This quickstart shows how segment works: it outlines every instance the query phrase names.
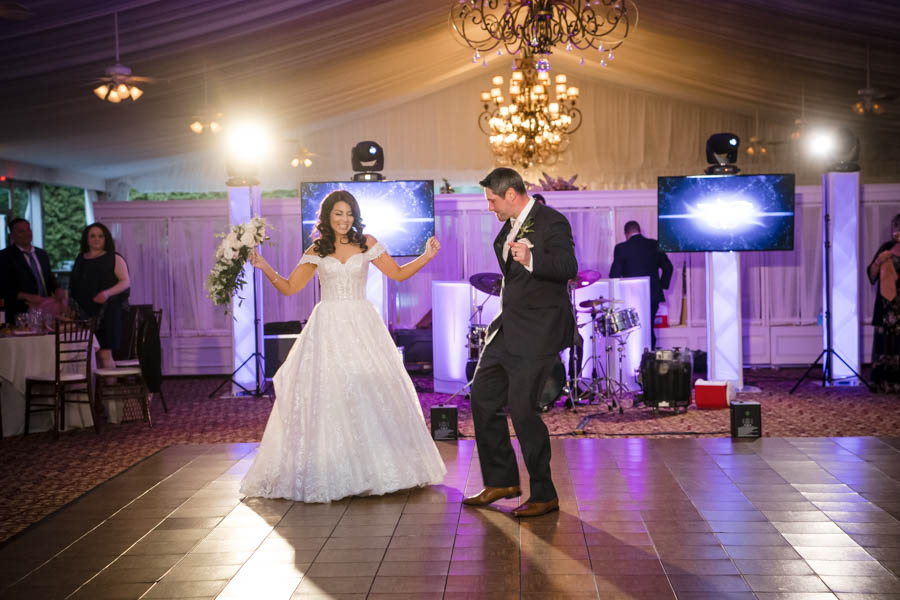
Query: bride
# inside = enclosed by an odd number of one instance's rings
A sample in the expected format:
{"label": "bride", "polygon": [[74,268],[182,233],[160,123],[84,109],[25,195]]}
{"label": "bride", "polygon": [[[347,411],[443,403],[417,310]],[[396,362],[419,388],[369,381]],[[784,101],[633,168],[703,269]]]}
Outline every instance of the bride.
{"label": "bride", "polygon": [[304,288],[318,270],[321,286],[321,299],[273,380],[276,398],[256,457],[239,489],[246,496],[291,499],[304,502],[327,502],[354,495],[379,495],[408,488],[439,483],[447,470],[428,432],[415,389],[404,368],[400,354],[378,313],[365,295],[369,261],[391,279],[402,281],[414,275],[435,256],[440,246],[434,236],[428,240],[424,254],[401,267],[372,236],[364,235],[358,203],[349,192],[341,190],[330,193],[322,202],[316,227],[319,235],[287,279],[279,274],[254,250],[249,259],[284,296],[294,294]]}

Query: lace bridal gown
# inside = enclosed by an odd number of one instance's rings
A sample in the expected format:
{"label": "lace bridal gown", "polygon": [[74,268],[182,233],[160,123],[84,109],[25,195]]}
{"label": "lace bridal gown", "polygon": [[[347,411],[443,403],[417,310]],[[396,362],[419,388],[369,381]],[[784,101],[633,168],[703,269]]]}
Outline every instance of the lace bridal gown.
{"label": "lace bridal gown", "polygon": [[379,495],[406,488],[439,483],[447,470],[428,432],[415,389],[402,364],[401,357],[383,321],[365,295],[368,264],[386,250],[379,242],[365,252],[353,255],[343,264],[336,257],[304,254],[301,263],[315,263],[321,283],[321,299],[312,312],[307,323],[274,378],[276,399],[255,459],[239,490],[246,496],[291,499],[304,502],[327,502],[353,495]]}

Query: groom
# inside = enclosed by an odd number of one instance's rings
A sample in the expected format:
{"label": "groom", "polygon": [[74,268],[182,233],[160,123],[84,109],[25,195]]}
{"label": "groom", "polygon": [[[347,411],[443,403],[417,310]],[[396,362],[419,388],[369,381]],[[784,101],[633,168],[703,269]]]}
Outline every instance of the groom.
{"label": "groom", "polygon": [[471,401],[476,440],[485,488],[477,495],[464,499],[463,503],[472,506],[486,506],[499,499],[520,496],[519,476],[506,418],[497,412],[507,405],[530,478],[530,498],[512,511],[516,517],[539,516],[559,508],[559,502],[550,474],[551,451],[548,430],[541,418],[538,402],[542,388],[560,351],[569,345],[574,333],[574,319],[568,296],[567,282],[576,276],[577,266],[570,224],[562,214],[528,197],[522,177],[512,168],[496,168],[481,183],[490,209],[504,224],[493,244],[503,276],[500,312],[489,326],[486,346],[477,365],[472,386]]}

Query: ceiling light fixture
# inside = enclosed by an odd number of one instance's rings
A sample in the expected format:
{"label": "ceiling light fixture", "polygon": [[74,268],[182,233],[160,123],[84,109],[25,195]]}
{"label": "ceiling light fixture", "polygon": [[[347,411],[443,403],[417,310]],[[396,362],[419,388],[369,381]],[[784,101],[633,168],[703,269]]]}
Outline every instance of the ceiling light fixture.
{"label": "ceiling light fixture", "polygon": [[550,55],[554,46],[563,46],[567,52],[593,50],[602,54],[601,65],[614,58],[613,50],[617,49],[636,26],[638,18],[637,7],[633,0],[505,0],[450,0],[450,27],[463,42],[475,51],[471,61],[487,66],[487,53],[495,51],[501,56],[504,50],[510,55]]}
{"label": "ceiling light fixture", "polygon": [[203,109],[200,113],[193,116],[194,120],[190,123],[189,128],[192,132],[199,135],[206,131],[216,135],[222,130],[223,126],[222,122],[224,117],[223,113],[210,110],[208,100],[208,89],[207,68],[204,64],[203,80],[204,88],[204,102]]}
{"label": "ceiling light fixture", "polygon": [[[582,113],[575,105],[580,91],[577,87],[570,85],[565,74],[559,74],[552,80],[548,66],[527,55],[512,73],[509,83],[509,104],[504,104],[505,100],[502,92],[503,77],[499,75],[492,77],[492,90],[480,92],[484,110],[479,117],[479,128],[489,136],[492,152],[500,165],[517,165],[528,168],[536,164],[552,165],[567,148],[570,134],[575,132],[581,125]],[[555,101],[550,101],[550,89],[555,91]]]}
{"label": "ceiling light fixture", "polygon": [[93,93],[100,99],[116,104],[128,99],[136,101],[145,93],[133,83],[138,82],[152,82],[151,78],[133,76],[131,69],[119,63],[119,53],[118,15],[117,11],[114,15],[115,43],[115,55],[116,63],[106,69],[104,77],[100,78],[100,85],[93,89]]}
{"label": "ceiling light fixture", "polygon": [[749,143],[746,148],[746,153],[750,156],[765,156],[769,150],[766,145],[759,136],[759,116],[758,109],[755,110],[755,122],[754,135],[749,138]]}

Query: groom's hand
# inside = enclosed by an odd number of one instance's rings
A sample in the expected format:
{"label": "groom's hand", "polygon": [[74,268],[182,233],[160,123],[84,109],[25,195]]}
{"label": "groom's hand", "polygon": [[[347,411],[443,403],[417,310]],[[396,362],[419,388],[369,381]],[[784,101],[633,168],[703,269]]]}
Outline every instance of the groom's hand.
{"label": "groom's hand", "polygon": [[510,248],[510,252],[514,261],[519,263],[526,267],[530,265],[531,261],[531,251],[528,244],[521,242],[512,241],[507,243]]}

